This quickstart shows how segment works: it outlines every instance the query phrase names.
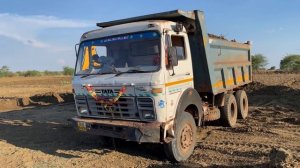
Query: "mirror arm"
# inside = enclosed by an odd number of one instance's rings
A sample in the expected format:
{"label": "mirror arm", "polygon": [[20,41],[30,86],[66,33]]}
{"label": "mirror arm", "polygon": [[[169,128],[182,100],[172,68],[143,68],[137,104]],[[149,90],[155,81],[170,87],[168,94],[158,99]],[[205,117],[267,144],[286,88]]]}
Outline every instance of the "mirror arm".
{"label": "mirror arm", "polygon": [[79,46],[79,44],[75,44],[75,49],[76,57],[78,57],[78,50],[77,46]]}
{"label": "mirror arm", "polygon": [[175,75],[174,66],[172,64],[172,72],[171,76],[174,76]]}
{"label": "mirror arm", "polygon": [[[170,65],[172,69],[172,74],[169,76],[174,76],[175,74],[174,66],[172,62]],[[171,60],[173,59],[168,59]]]}

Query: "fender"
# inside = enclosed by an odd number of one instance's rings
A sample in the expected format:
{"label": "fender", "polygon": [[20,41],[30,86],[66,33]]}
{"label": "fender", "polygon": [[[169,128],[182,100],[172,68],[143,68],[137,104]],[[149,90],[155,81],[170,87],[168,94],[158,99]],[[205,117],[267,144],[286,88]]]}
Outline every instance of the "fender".
{"label": "fender", "polygon": [[198,110],[198,114],[197,114],[199,118],[197,122],[196,123],[197,126],[201,126],[201,122],[203,115],[202,104],[202,100],[200,96],[196,90],[192,88],[187,88],[181,95],[179,99],[178,104],[176,110],[175,121],[185,109],[190,105],[194,105],[196,106]]}

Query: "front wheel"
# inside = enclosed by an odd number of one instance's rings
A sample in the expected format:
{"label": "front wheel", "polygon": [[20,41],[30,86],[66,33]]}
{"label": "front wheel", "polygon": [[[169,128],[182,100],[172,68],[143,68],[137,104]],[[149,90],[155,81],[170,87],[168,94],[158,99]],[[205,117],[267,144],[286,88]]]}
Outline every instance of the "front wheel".
{"label": "front wheel", "polygon": [[189,156],[193,153],[195,145],[196,145],[196,126],[195,121],[193,117],[190,113],[184,112],[183,112],[178,119],[175,128],[175,139],[168,143],[164,144],[164,149],[167,157],[172,161],[178,162],[182,161],[187,160]]}

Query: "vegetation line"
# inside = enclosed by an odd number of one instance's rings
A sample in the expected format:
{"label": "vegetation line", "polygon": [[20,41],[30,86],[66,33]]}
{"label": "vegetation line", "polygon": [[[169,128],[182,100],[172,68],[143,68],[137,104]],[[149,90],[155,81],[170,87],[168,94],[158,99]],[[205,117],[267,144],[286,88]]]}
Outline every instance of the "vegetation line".
{"label": "vegetation line", "polygon": [[[286,55],[280,62],[280,70],[285,71],[300,71],[300,55]],[[265,68],[268,63],[268,61],[266,57],[264,55],[260,54],[256,54],[251,57],[252,59],[252,66],[253,70],[266,70]],[[277,67],[273,66],[268,70],[276,70],[276,68]]]}
{"label": "vegetation line", "polygon": [[70,76],[74,74],[74,69],[70,67],[65,66],[62,71],[39,71],[35,70],[21,71],[14,72],[10,71],[9,67],[7,66],[2,66],[0,69],[0,77],[9,77],[22,76],[26,77],[43,76],[52,76],[63,75]]}

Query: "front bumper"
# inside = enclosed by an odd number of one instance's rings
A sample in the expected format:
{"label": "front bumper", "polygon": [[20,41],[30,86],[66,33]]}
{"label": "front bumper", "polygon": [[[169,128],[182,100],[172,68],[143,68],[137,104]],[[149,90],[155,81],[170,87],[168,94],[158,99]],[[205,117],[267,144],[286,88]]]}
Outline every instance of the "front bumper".
{"label": "front bumper", "polygon": [[161,142],[161,123],[157,122],[145,123],[141,122],[129,121],[109,120],[105,119],[97,119],[87,118],[73,117],[72,120],[76,129],[80,131],[86,132],[91,134],[104,136],[123,139],[130,141],[143,142]]}

